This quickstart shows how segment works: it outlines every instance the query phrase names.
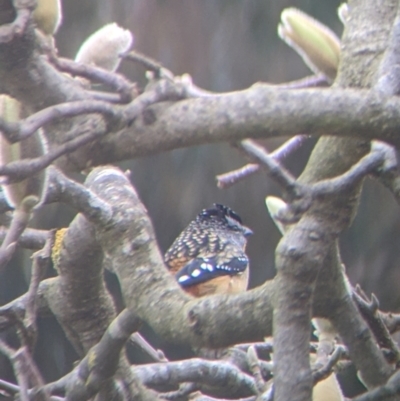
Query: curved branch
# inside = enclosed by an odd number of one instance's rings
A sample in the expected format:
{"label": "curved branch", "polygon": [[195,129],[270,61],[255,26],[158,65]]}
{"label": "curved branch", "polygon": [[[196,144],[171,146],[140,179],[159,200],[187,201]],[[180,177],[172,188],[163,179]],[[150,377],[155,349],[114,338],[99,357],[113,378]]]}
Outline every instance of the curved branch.
{"label": "curved branch", "polygon": [[[298,90],[280,89],[267,85],[256,85],[246,90],[223,94],[217,97],[189,99],[174,103],[156,105],[146,109],[134,122],[131,128],[120,131],[111,138],[105,138],[73,161],[83,166],[88,157],[96,165],[148,155],[178,148],[224,141],[238,141],[248,138],[265,138],[294,135],[301,131],[311,135],[328,135],[367,138],[378,138],[399,145],[397,130],[400,123],[400,100],[396,97],[384,98],[373,91],[349,89],[302,89]],[[103,149],[110,149],[108,153]]]}
{"label": "curved branch", "polygon": [[268,282],[258,289],[240,295],[207,297],[202,299],[193,299],[183,292],[171,274],[167,271],[155,240],[154,232],[146,211],[126,176],[117,168],[109,167],[95,168],[87,178],[88,187],[101,198],[108,201],[113,209],[113,217],[106,229],[99,226],[96,227],[96,235],[107,257],[107,264],[118,276],[127,307],[147,323],[160,335],[169,341],[186,343],[194,346],[221,347],[244,341],[258,340],[271,331],[271,323],[272,311],[270,301],[272,282]]}
{"label": "curved branch", "polygon": [[236,367],[228,362],[218,361],[208,361],[200,359],[192,359],[174,362],[149,364],[133,368],[133,371],[142,382],[147,386],[156,387],[166,385],[180,384],[186,382],[192,382],[214,386],[220,386],[221,382],[235,394],[239,392],[242,396],[258,394],[256,383],[252,377],[242,372]]}

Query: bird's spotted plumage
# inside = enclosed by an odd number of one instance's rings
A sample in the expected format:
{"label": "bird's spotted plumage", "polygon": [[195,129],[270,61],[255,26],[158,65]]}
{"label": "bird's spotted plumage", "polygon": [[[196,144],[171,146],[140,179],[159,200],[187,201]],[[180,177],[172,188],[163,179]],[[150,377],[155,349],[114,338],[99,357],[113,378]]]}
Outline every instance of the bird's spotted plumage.
{"label": "bird's spotted plumage", "polygon": [[247,288],[248,278],[248,259],[245,253],[246,239],[253,232],[243,225],[240,217],[231,209],[223,205],[215,204],[213,208],[203,210],[176,239],[165,255],[165,261],[168,267],[182,287],[193,295],[198,296],[207,295],[215,293],[231,293],[243,291]]}

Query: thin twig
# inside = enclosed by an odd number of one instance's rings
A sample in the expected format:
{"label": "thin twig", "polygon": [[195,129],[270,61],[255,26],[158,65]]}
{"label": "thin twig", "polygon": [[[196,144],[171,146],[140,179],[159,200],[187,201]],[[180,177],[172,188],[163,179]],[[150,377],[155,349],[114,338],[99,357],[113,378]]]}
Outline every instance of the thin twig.
{"label": "thin twig", "polygon": [[88,351],[86,355],[74,369],[66,375],[54,382],[46,384],[45,388],[49,393],[60,392],[67,392],[67,399],[87,399],[98,393],[106,381],[112,378],[116,372],[120,364],[120,352],[124,347],[132,332],[137,330],[140,325],[140,320],[129,311],[125,309],[118,315],[108,327],[103,335],[101,340]]}
{"label": "thin twig", "polygon": [[[5,330],[12,326],[16,326],[20,331],[25,330],[22,323],[26,313],[26,299],[27,293],[25,293],[6,304],[0,307],[0,332]],[[49,278],[40,282],[37,294],[37,299],[36,301],[39,313],[43,316],[48,316],[52,314],[46,298],[46,294],[49,287],[58,280],[56,276],[52,278]]]}
{"label": "thin twig", "polygon": [[[269,359],[271,353],[273,352],[273,342],[271,341],[265,341],[267,342],[247,343],[239,344],[234,347],[247,352],[248,348],[252,346],[253,347],[254,347],[257,353],[257,355],[264,354],[262,353],[267,354]],[[316,342],[311,342],[310,345],[310,352],[316,353],[318,348],[318,343]]]}
{"label": "thin twig", "polygon": [[58,200],[66,203],[72,206],[85,215],[88,220],[98,222],[104,225],[108,223],[112,216],[112,209],[109,204],[98,197],[98,196],[83,185],[66,177],[63,173],[53,166],[50,166],[49,172],[57,188],[57,196]]}
{"label": "thin twig", "polygon": [[36,3],[32,1],[19,2],[14,0],[12,3],[15,11],[16,11],[16,17],[11,23],[0,26],[0,43],[7,43],[12,41],[15,36],[21,36],[25,30],[27,25],[30,20],[31,14],[34,8]]}
{"label": "thin twig", "polygon": [[23,232],[27,226],[31,217],[31,211],[23,207],[19,207],[14,211],[10,226],[5,237],[3,242],[0,248],[0,271],[4,268],[14,254],[18,241]]}
{"label": "thin twig", "polygon": [[199,390],[201,386],[195,383],[184,383],[180,385],[178,390],[164,393],[161,393],[160,396],[161,398],[172,401],[175,400],[179,400],[185,397],[185,398],[192,393],[193,393]]}
{"label": "thin twig", "polygon": [[399,331],[400,329],[400,314],[391,313],[391,312],[386,313],[381,311],[380,313],[383,321],[385,325],[391,334],[392,334]]}
{"label": "thin twig", "polygon": [[12,365],[19,387],[19,394],[22,401],[29,401],[29,396],[28,392],[30,380],[34,387],[38,388],[35,398],[39,401],[49,401],[49,397],[48,393],[44,387],[44,382],[34,361],[33,360],[27,347],[23,346],[16,350],[13,349],[0,339],[0,352],[8,358]]}
{"label": "thin twig", "polygon": [[154,349],[140,333],[136,332],[131,335],[130,340],[131,344],[138,347],[141,350],[145,353],[155,362],[167,362],[168,360],[165,356],[162,350],[158,349],[158,350]]}
{"label": "thin twig", "polygon": [[252,88],[263,87],[270,87],[280,89],[297,89],[317,87],[323,87],[330,86],[328,81],[327,81],[325,76],[320,74],[321,75],[315,75],[309,76],[292,81],[277,84],[273,83],[265,82],[258,82],[252,85]]}
{"label": "thin twig", "polygon": [[168,384],[180,384],[186,382],[193,382],[213,386],[221,386],[221,381],[225,382],[229,381],[230,389],[234,392],[241,390],[254,394],[258,394],[257,387],[253,378],[242,372],[235,366],[224,361],[208,361],[197,358],[193,359],[175,362],[148,364],[134,367],[133,371],[142,382],[147,386],[153,387]]}
{"label": "thin twig", "polygon": [[396,371],[391,377],[386,384],[375,388],[367,392],[356,397],[351,399],[351,401],[376,401],[391,400],[393,396],[400,395],[400,371]]}
{"label": "thin twig", "polygon": [[255,347],[252,346],[248,348],[247,355],[248,362],[250,370],[255,380],[255,383],[258,390],[259,394],[261,394],[266,391],[266,384],[264,379],[262,373],[261,365],[256,352]]}
{"label": "thin twig", "polygon": [[384,162],[380,168],[372,174],[376,178],[391,191],[396,201],[400,204],[400,177],[398,165],[397,154],[395,148],[391,146],[386,143],[379,141],[372,141],[372,149],[379,150],[384,153]]}
{"label": "thin twig", "polygon": [[16,385],[12,383],[10,383],[1,379],[0,380],[0,389],[7,392],[8,394],[13,395],[19,392],[20,390],[20,388]]}
{"label": "thin twig", "polygon": [[[6,392],[12,396],[17,394],[20,393],[20,387],[12,383],[0,379],[0,389]],[[51,396],[50,399],[52,401],[65,401],[65,399],[60,397],[55,396]],[[27,393],[30,395],[33,393],[32,390]]]}
{"label": "thin twig", "polygon": [[295,151],[301,147],[310,137],[308,135],[300,134],[291,138],[285,142],[271,153],[271,157],[278,161],[281,161],[285,159]]}
{"label": "thin twig", "polygon": [[370,301],[360,287],[361,286],[357,286],[353,292],[353,298],[360,312],[370,327],[379,345],[390,350],[395,362],[398,364],[400,361],[400,349],[396,342],[393,339],[381,316],[379,309],[379,302],[374,294],[371,295],[371,299]]}
{"label": "thin twig", "polygon": [[165,68],[162,64],[155,60],[137,51],[131,51],[120,56],[123,58],[140,64],[145,68],[150,71],[154,73],[156,79],[161,79],[163,78],[172,79],[174,76],[171,71]]}
{"label": "thin twig", "polygon": [[53,241],[53,236],[49,236],[43,248],[32,255],[33,260],[31,278],[29,288],[26,294],[26,298],[24,326],[27,335],[26,338],[26,344],[32,354],[33,350],[37,335],[36,318],[37,312],[37,293],[40,282],[44,276],[49,263]]}
{"label": "thin twig", "polygon": [[98,131],[94,130],[73,139],[59,146],[54,148],[50,151],[42,156],[32,159],[23,159],[18,161],[12,162],[0,167],[0,175],[6,177],[1,184],[9,184],[19,182],[37,173],[50,165],[54,161],[65,154],[70,153],[94,140],[106,135],[107,131]]}
{"label": "thin twig", "polygon": [[334,367],[341,358],[343,354],[344,349],[340,346],[337,346],[332,354],[328,359],[326,364],[313,372],[313,377],[314,385],[319,382],[325,379],[331,374]]}
{"label": "thin twig", "polygon": [[19,395],[22,401],[29,401],[28,391],[29,385],[27,374],[26,370],[22,369],[22,364],[19,355],[16,356],[16,352],[4,342],[0,339],[0,352],[8,358],[12,364],[13,368],[19,387]]}
{"label": "thin twig", "polygon": [[91,100],[80,100],[78,101],[68,102],[47,107],[16,123],[7,122],[0,118],[0,129],[9,141],[13,143],[23,140],[34,134],[39,128],[63,118],[70,117],[75,117],[81,115],[93,113],[99,113],[109,120],[112,121],[120,117],[118,113],[118,109],[113,105],[103,101]]}
{"label": "thin twig", "polygon": [[362,158],[362,159],[343,174],[330,179],[320,181],[310,186],[313,197],[321,196],[325,196],[330,194],[344,192],[353,186],[367,175],[373,172],[384,163],[384,153],[377,151],[372,151]]}
{"label": "thin twig", "polygon": [[295,178],[283,167],[275,160],[269,155],[266,152],[262,147],[251,140],[242,140],[238,146],[244,150],[250,157],[256,160],[266,169],[268,173],[277,183],[283,187],[292,198],[295,198],[299,196],[299,191],[300,187],[297,183]]}
{"label": "thin twig", "polygon": [[[37,250],[41,249],[44,245],[47,238],[50,232],[47,230],[41,230],[28,228],[20,235],[18,242],[18,246],[28,249]],[[4,241],[8,231],[8,227],[0,226],[0,242]]]}
{"label": "thin twig", "polygon": [[382,94],[388,97],[391,96],[398,95],[400,91],[400,52],[398,44],[400,39],[400,8],[397,4],[397,10],[396,17],[392,25],[391,31],[383,57],[382,57],[378,72],[378,78],[374,87],[378,91]]}
{"label": "thin twig", "polygon": [[[246,178],[255,173],[260,171],[260,165],[255,163],[250,163],[242,167],[233,171],[216,176],[217,184],[218,188],[227,188]],[[296,150],[303,145],[304,141],[308,139],[308,135],[296,135],[295,137],[291,138],[270,154],[270,157],[280,162],[291,154]]]}
{"label": "thin twig", "polygon": [[[177,79],[177,81],[161,80],[153,85],[150,89],[136,98],[118,112],[115,105],[108,105],[104,102],[92,101],[85,101],[73,102],[58,106],[58,112],[56,106],[47,109],[47,115],[44,110],[35,114],[36,118],[33,121],[28,119],[20,121],[20,132],[8,132],[8,135],[17,134],[18,138],[25,135],[30,135],[41,125],[54,119],[60,117],[60,110],[62,116],[72,116],[82,114],[83,110],[95,112],[104,112],[109,118],[109,126],[104,129],[92,130],[87,133],[70,140],[59,146],[54,148],[46,154],[37,158],[12,162],[0,167],[0,175],[6,177],[4,183],[12,183],[20,181],[38,172],[48,166],[55,160],[64,154],[72,152],[86,144],[102,137],[115,129],[119,129],[130,124],[144,109],[150,105],[161,101],[182,99],[186,97],[186,93],[187,85]],[[28,126],[32,125],[25,134],[22,133],[27,121]]]}
{"label": "thin twig", "polygon": [[229,187],[250,176],[257,172],[259,172],[261,168],[259,164],[254,163],[250,163],[238,169],[222,174],[216,176],[217,184],[218,188],[224,189]]}
{"label": "thin twig", "polygon": [[22,365],[25,372],[28,372],[30,380],[33,385],[35,389],[35,398],[39,401],[49,401],[50,399],[49,394],[44,387],[44,381],[35,362],[34,361],[29,350],[25,345],[16,351],[16,356],[19,357],[19,353],[21,359]]}
{"label": "thin twig", "polygon": [[101,90],[87,90],[88,95],[94,100],[106,102],[114,104],[120,104],[121,102],[121,97],[118,95],[113,93],[100,91]]}
{"label": "thin twig", "polygon": [[108,71],[93,65],[82,64],[65,58],[52,57],[51,62],[61,71],[86,78],[92,81],[104,84],[119,93],[121,102],[126,104],[138,95],[137,86],[129,81],[123,76],[117,73]]}
{"label": "thin twig", "polygon": [[[199,392],[197,393],[191,397],[191,401],[256,401],[257,399],[257,397],[255,396],[243,398],[235,399],[228,399],[216,398],[206,395],[203,394]],[[267,401],[268,400],[264,400],[262,397],[263,401]]]}

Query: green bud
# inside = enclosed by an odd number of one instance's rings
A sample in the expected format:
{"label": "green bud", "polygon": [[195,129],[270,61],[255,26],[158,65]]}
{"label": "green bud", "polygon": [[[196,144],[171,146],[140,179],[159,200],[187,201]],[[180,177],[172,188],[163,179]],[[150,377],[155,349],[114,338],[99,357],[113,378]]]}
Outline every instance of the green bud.
{"label": "green bud", "polygon": [[275,224],[282,235],[284,235],[286,228],[285,226],[278,218],[280,212],[286,209],[287,205],[283,200],[277,197],[272,196],[268,196],[265,200],[266,206],[269,214]]}
{"label": "green bud", "polygon": [[33,13],[33,18],[37,25],[38,29],[46,35],[54,35],[57,31],[62,21],[62,13],[61,0],[37,0],[37,5]]}
{"label": "green bud", "polygon": [[310,69],[316,74],[321,73],[325,75],[331,82],[335,79],[339,63],[340,55],[340,41],[333,31],[321,23],[305,13],[295,8],[287,8],[281,14],[281,23],[278,27],[278,36],[283,40],[299,54]]}
{"label": "green bud", "polygon": [[[44,199],[47,188],[47,176],[46,169],[20,182],[11,184],[2,185],[5,196],[10,206],[16,208],[20,207],[32,209],[36,205],[41,203]],[[38,157],[45,154],[47,150],[46,141],[41,129],[23,141],[11,144],[7,141],[3,135],[0,136],[0,164],[3,165],[23,159],[29,159]],[[0,116],[5,120],[9,122],[17,122],[21,116],[21,104],[16,100],[5,94],[0,95]]]}
{"label": "green bud", "polygon": [[343,24],[344,25],[345,25],[349,17],[349,8],[347,3],[342,3],[338,8],[337,12],[339,18]]}

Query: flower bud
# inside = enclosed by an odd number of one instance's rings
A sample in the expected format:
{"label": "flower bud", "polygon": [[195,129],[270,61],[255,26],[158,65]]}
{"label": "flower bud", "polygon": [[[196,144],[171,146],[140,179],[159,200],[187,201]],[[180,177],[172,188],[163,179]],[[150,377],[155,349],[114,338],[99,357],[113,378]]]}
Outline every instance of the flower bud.
{"label": "flower bud", "polygon": [[91,35],[86,40],[81,46],[75,58],[76,62],[93,65],[111,71],[115,71],[118,67],[121,60],[119,55],[128,51],[132,44],[133,40],[133,36],[131,32],[120,27],[116,23],[112,23],[106,25]]}
{"label": "flower bud", "polygon": [[335,79],[339,63],[340,55],[340,41],[333,31],[321,23],[305,13],[295,8],[287,8],[281,14],[281,23],[278,27],[278,35],[301,56],[309,68],[316,74],[321,73],[327,78],[332,81]]}
{"label": "flower bud", "polygon": [[279,213],[285,210],[287,206],[287,204],[281,199],[277,197],[272,196],[268,196],[265,200],[267,209],[270,216],[275,224],[282,235],[284,235],[286,228],[284,224],[279,220]]}
{"label": "flower bud", "polygon": [[337,12],[340,20],[343,24],[344,25],[345,25],[349,17],[349,8],[347,3],[342,3],[338,8]]}
{"label": "flower bud", "polygon": [[[313,389],[312,400],[315,401],[344,401],[344,397],[341,388],[334,372],[333,371],[330,375],[316,384]],[[314,353],[310,358],[312,363],[316,362],[316,357]]]}
{"label": "flower bud", "polygon": [[38,29],[46,35],[54,35],[57,31],[62,21],[62,15],[61,0],[37,0],[37,5],[33,13],[33,18],[37,25]]}
{"label": "flower bud", "polygon": [[[14,208],[22,207],[32,209],[34,205],[38,206],[44,199],[47,188],[47,175],[46,170],[43,170],[17,183],[2,185],[5,197],[10,206]],[[0,136],[0,164],[4,165],[11,162],[15,162],[24,159],[36,158],[46,153],[47,149],[45,138],[41,128],[31,136],[17,143],[11,144],[7,141],[3,135]],[[16,100],[4,94],[0,96],[0,115],[6,122],[17,122],[21,116],[21,104]]]}

